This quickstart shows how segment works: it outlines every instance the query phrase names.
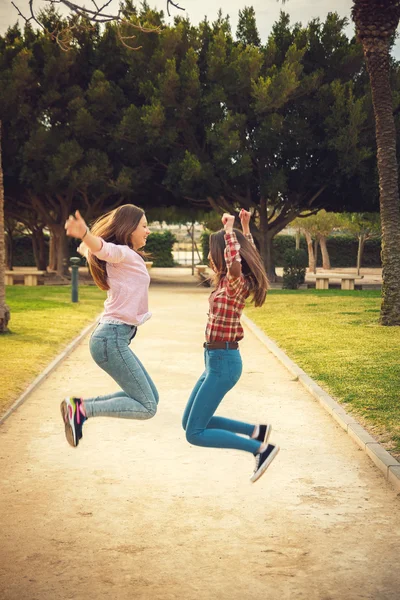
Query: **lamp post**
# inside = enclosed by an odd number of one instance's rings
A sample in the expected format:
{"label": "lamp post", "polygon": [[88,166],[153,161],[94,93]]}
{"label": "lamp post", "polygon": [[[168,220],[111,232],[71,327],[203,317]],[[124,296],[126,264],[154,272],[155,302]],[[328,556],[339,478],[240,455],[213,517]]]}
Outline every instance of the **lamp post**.
{"label": "lamp post", "polygon": [[71,269],[71,283],[72,287],[71,292],[71,300],[74,304],[78,302],[78,277],[79,275],[78,270],[81,260],[79,257],[70,257]]}

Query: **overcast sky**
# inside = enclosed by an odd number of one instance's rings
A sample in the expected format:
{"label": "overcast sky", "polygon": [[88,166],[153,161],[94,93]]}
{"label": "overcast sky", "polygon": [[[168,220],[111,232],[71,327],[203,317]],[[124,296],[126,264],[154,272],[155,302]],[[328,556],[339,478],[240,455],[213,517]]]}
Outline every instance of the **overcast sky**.
{"label": "overcast sky", "polygon": [[[171,10],[171,18],[166,20],[172,22],[174,14],[187,14],[192,23],[196,24],[207,15],[209,21],[216,20],[218,9],[222,8],[223,14],[230,14],[233,33],[236,29],[238,11],[245,6],[253,6],[256,13],[258,29],[263,43],[267,38],[273,24],[279,17],[279,12],[283,6],[280,0],[256,0],[252,2],[248,0],[179,0],[179,3],[186,11]],[[353,0],[288,0],[284,6],[284,10],[290,14],[292,23],[299,21],[304,24],[314,17],[318,17],[324,20],[328,12],[334,10],[341,16],[347,16],[350,22],[347,30],[350,37],[354,34],[354,28],[349,16]],[[11,0],[0,0],[0,34],[4,33],[8,27],[17,21],[17,11],[11,4]],[[29,0],[14,0],[24,15],[29,13]],[[166,12],[166,0],[148,0],[149,4]],[[113,0],[107,10],[118,7],[120,0]],[[73,0],[78,4],[90,6],[90,0]],[[394,52],[395,56],[400,59],[400,43],[397,43]],[[40,0],[34,0],[34,5],[38,7],[43,6],[44,2]]]}

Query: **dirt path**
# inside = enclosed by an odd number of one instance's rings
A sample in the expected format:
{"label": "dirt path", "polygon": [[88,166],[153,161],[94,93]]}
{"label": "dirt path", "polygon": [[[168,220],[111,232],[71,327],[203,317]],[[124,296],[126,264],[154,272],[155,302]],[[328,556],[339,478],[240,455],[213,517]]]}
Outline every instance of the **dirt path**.
{"label": "dirt path", "polygon": [[273,423],[273,439],[281,445],[281,453],[263,478],[253,486],[248,480],[254,465],[246,453],[190,447],[179,424],[188,393],[202,369],[202,344],[208,290],[158,286],[151,290],[153,315],[133,344],[158,386],[161,398],[158,416],[147,423],[97,418],[87,424],[81,445],[75,451],[66,444],[59,415],[59,401],[69,393],[88,395],[114,390],[114,383],[97,368],[89,357],[87,339],[33,394],[25,404],[0,428],[0,599],[5,600],[248,600],[265,598],[269,600],[398,600],[400,592],[399,543],[400,501],[373,464],[249,331],[242,345],[244,371],[241,381],[225,400],[219,413],[239,419]]}

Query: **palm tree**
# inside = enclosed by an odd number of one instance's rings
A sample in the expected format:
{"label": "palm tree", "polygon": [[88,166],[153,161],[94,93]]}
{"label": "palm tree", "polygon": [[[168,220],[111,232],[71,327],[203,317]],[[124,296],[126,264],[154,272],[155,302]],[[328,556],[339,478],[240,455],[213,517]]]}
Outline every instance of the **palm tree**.
{"label": "palm tree", "polygon": [[398,184],[398,167],[396,153],[396,136],[390,80],[389,48],[398,25],[400,16],[400,0],[353,0],[352,16],[356,26],[356,33],[362,44],[371,86],[373,104],[374,108],[380,193],[380,208],[382,232],[382,255],[383,277],[381,314],[380,319],[382,325],[400,325],[400,210]]}
{"label": "palm tree", "polygon": [[0,122],[0,334],[8,331],[8,323],[10,316],[10,312],[8,307],[5,302],[5,250],[4,227],[4,199],[3,176],[1,156],[1,120]]}

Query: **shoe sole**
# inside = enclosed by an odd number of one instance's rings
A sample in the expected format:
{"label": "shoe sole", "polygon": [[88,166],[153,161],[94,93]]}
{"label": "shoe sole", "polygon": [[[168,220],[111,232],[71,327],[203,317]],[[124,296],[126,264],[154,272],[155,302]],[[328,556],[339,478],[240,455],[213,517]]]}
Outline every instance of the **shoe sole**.
{"label": "shoe sole", "polygon": [[75,447],[79,444],[77,440],[75,444],[75,439],[74,432],[69,420],[68,412],[68,408],[66,400],[61,402],[60,408],[65,428],[65,435],[68,442],[72,447]]}
{"label": "shoe sole", "polygon": [[279,446],[275,446],[274,450],[271,453],[268,458],[258,470],[251,476],[250,481],[253,483],[257,481],[265,472],[279,452],[280,448]]}
{"label": "shoe sole", "polygon": [[265,435],[263,442],[265,444],[267,444],[268,441],[272,430],[272,426],[268,424],[267,427]]}

